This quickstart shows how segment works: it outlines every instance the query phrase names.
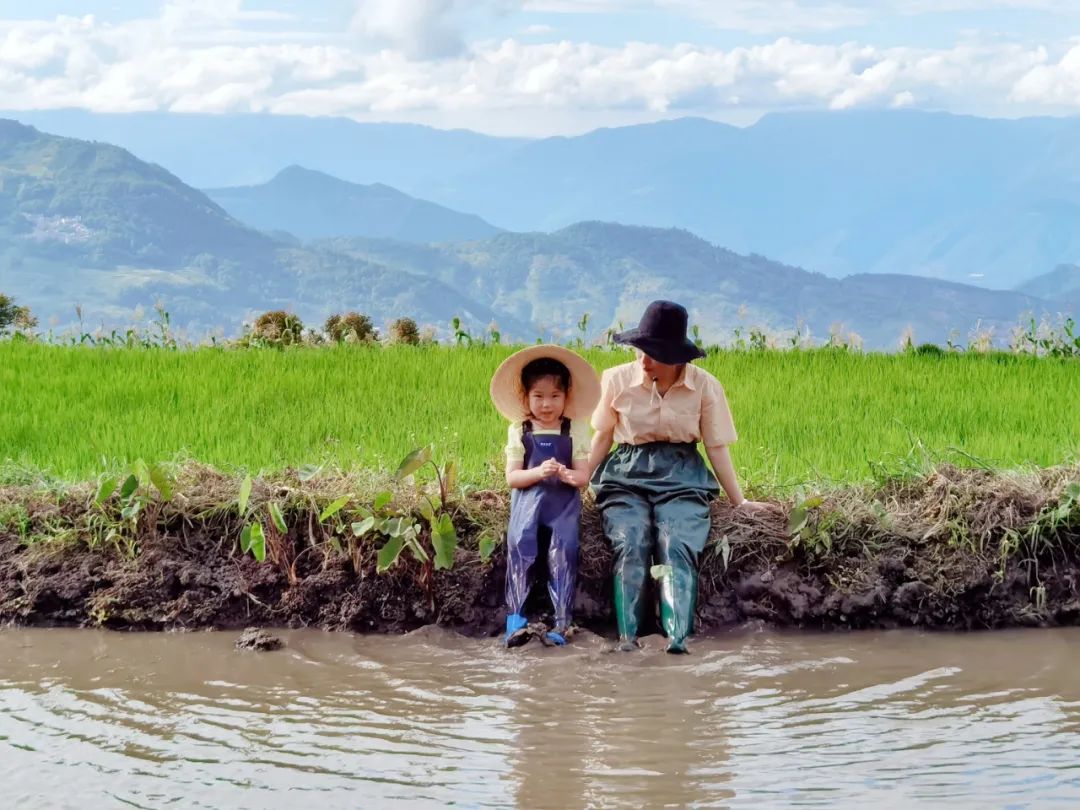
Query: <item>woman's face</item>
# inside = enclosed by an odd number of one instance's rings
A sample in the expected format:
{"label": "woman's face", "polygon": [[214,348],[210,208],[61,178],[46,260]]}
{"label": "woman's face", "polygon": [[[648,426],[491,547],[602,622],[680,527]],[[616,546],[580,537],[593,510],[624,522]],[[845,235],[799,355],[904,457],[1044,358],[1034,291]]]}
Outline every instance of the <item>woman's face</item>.
{"label": "woman's face", "polygon": [[678,373],[679,369],[679,365],[664,364],[652,358],[639,349],[635,349],[643,369],[647,378],[653,378],[663,380],[668,380],[673,379]]}

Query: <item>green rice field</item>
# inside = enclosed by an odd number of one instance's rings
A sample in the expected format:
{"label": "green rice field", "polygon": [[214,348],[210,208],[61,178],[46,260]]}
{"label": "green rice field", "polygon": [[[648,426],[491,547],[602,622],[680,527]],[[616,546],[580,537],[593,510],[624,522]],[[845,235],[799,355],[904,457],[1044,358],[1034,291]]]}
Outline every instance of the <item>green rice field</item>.
{"label": "green rice field", "polygon": [[[393,468],[408,451],[430,442],[438,460],[457,459],[465,478],[479,485],[500,485],[505,425],[489,403],[487,389],[491,374],[511,348],[427,346],[297,348],[283,351],[204,348],[186,350],[82,348],[2,341],[0,345],[0,460],[68,479],[85,478],[137,458],[156,461],[187,457],[227,470],[266,471],[317,464]],[[719,352],[700,362],[725,385],[740,437],[732,452],[741,480],[755,491],[796,485],[855,482],[932,458],[997,467],[1057,464],[1080,456],[1080,365],[1073,361],[1004,354],[891,355],[817,350],[784,352]],[[629,352],[594,349],[585,353],[598,370],[629,360]]]}

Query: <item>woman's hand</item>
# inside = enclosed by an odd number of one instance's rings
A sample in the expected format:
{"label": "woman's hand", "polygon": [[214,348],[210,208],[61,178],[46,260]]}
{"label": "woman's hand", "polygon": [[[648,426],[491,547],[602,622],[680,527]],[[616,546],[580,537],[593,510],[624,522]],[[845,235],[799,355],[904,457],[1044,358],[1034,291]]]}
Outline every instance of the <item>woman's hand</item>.
{"label": "woman's hand", "polygon": [[560,465],[558,476],[561,482],[568,485],[579,489],[587,485],[589,479],[588,472],[584,470],[573,469]]}
{"label": "woman's hand", "polygon": [[772,507],[772,504],[765,502],[747,500],[745,499],[734,508],[740,511],[749,512],[751,513],[760,511]]}

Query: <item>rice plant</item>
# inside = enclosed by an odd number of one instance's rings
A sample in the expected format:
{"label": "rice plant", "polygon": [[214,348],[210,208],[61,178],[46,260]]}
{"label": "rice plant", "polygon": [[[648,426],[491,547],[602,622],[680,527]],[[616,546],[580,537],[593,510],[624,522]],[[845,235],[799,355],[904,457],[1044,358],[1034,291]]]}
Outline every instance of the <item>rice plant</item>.
{"label": "rice plant", "polygon": [[[194,459],[225,470],[268,471],[290,468],[394,469],[404,453],[430,443],[437,458],[455,461],[462,479],[478,486],[500,486],[505,426],[488,401],[487,386],[493,370],[514,348],[475,342],[470,347],[348,344],[266,351],[208,347],[177,351],[154,348],[124,349],[0,341],[0,459],[14,469],[29,467],[66,479],[86,478],[142,460]],[[784,351],[713,351],[701,363],[724,383],[740,437],[732,452],[742,480],[758,491],[869,480],[881,471],[919,470],[945,459],[966,466],[1054,465],[1077,457],[1080,443],[1080,372],[1074,360],[1000,353],[880,354],[820,349]],[[622,349],[593,348],[584,351],[597,370],[631,359]]]}

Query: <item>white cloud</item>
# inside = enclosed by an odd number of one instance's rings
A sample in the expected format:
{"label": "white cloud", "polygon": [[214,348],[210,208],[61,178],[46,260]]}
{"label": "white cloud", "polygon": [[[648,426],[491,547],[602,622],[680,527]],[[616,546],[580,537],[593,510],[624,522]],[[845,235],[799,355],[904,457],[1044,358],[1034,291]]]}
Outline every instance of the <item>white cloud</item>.
{"label": "white cloud", "polygon": [[[221,21],[214,29],[195,11],[210,8],[203,0],[170,3],[159,17],[109,25],[93,17],[61,17],[51,21],[0,21],[0,107],[11,109],[82,107],[98,110],[266,111],[312,115],[343,115],[365,120],[404,120],[526,134],[578,131],[592,126],[692,114],[734,119],[782,109],[924,106],[928,108],[997,114],[1080,112],[1080,43],[1049,46],[965,42],[950,48],[882,48],[863,43],[817,44],[783,36],[767,44],[725,49],[687,44],[668,46],[633,41],[615,48],[573,41],[539,42],[512,38],[460,48],[453,35],[461,21],[453,0],[409,0],[412,11],[398,15],[382,0],[363,0],[369,12],[381,4],[387,15],[366,17],[367,35],[393,39],[397,46],[372,50],[365,38],[345,35],[314,40],[308,32],[286,37],[273,18],[249,19],[240,0],[213,3]],[[444,12],[442,24],[415,16],[419,8]],[[272,34],[260,40],[254,34],[269,25]],[[490,8],[498,8],[501,0],[487,0]]]}
{"label": "white cloud", "polygon": [[352,21],[351,30],[375,42],[389,45],[415,58],[434,58],[457,55],[465,49],[465,43],[460,31],[451,18],[455,4],[454,0],[359,0],[358,7]]}
{"label": "white cloud", "polygon": [[1011,100],[1022,103],[1068,107],[1080,110],[1080,45],[1076,45],[1067,51],[1059,61],[1055,63],[1044,61],[1031,67],[1015,84],[1010,95]]}
{"label": "white cloud", "polygon": [[368,41],[389,47],[413,59],[436,59],[456,56],[465,51],[464,22],[469,16],[482,16],[497,15],[520,7],[521,0],[356,0],[356,10],[350,26],[351,31]]}

